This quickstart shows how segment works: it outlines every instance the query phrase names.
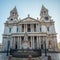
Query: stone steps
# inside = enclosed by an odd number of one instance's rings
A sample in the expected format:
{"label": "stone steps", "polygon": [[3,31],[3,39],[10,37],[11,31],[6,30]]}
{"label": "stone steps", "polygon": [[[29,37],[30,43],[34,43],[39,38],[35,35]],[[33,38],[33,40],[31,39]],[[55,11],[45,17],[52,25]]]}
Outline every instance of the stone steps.
{"label": "stone steps", "polygon": [[[29,58],[17,58],[13,57],[12,60],[29,60]],[[40,58],[38,57],[34,58],[31,59],[33,60],[40,60]]]}

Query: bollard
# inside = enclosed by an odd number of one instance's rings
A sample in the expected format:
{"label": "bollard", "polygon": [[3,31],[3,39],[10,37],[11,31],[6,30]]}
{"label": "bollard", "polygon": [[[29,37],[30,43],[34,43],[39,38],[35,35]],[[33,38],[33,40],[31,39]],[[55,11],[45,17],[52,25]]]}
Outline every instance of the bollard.
{"label": "bollard", "polygon": [[7,60],[12,60],[12,55],[9,55],[9,59]]}
{"label": "bollard", "polygon": [[48,57],[48,60],[52,60],[50,54]]}
{"label": "bollard", "polygon": [[32,60],[32,56],[30,55],[29,54],[28,60]]}

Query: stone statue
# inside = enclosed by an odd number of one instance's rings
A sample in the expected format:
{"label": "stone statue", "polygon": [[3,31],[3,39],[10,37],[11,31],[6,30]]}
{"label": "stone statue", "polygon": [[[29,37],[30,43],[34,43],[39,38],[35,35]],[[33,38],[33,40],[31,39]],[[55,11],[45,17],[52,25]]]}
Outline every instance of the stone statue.
{"label": "stone statue", "polygon": [[28,41],[28,36],[27,32],[25,32],[24,37],[24,41]]}
{"label": "stone statue", "polygon": [[27,32],[25,32],[24,37],[23,46],[22,44],[23,49],[27,49],[29,47],[28,42],[28,37]]}

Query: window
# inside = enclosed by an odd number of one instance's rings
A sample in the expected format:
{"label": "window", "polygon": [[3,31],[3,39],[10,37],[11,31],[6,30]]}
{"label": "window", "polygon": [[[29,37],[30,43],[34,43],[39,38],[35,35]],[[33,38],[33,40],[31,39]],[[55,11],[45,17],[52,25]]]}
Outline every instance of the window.
{"label": "window", "polygon": [[22,24],[22,32],[24,32],[24,24]]}
{"label": "window", "polygon": [[18,31],[18,26],[17,28],[17,33]]}
{"label": "window", "polygon": [[9,28],[9,33],[11,33],[11,28]]}
{"label": "window", "polygon": [[41,31],[41,26],[40,28],[40,33]]}
{"label": "window", "polygon": [[36,24],[34,24],[34,32],[36,32]]}
{"label": "window", "polygon": [[28,28],[28,32],[30,32],[30,28]]}
{"label": "window", "polygon": [[27,31],[30,32],[31,32],[30,25],[29,23],[27,26]]}
{"label": "window", "polygon": [[48,32],[49,31],[49,27],[47,27]]}

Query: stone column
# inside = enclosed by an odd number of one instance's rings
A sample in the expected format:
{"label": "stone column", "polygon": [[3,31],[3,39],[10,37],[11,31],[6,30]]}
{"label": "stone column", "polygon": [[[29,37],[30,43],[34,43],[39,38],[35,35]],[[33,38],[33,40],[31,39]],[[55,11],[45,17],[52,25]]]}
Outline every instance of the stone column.
{"label": "stone column", "polygon": [[12,48],[15,48],[13,47],[14,45],[14,36],[12,39]]}
{"label": "stone column", "polygon": [[34,35],[33,37],[33,50],[34,48]]}
{"label": "stone column", "polygon": [[31,50],[33,46],[32,43],[33,45],[32,40],[32,35],[31,38]]}
{"label": "stone column", "polygon": [[39,32],[38,24],[36,24],[36,32]]}
{"label": "stone column", "polygon": [[26,25],[26,33],[27,31],[27,23]]}
{"label": "stone column", "polygon": [[19,35],[18,38],[18,50],[20,46],[19,47],[20,42],[19,39]]}
{"label": "stone column", "polygon": [[36,25],[36,33],[37,31],[37,23]]}
{"label": "stone column", "polygon": [[13,47],[15,50],[15,36],[14,39],[14,43]]}
{"label": "stone column", "polygon": [[22,32],[22,24],[20,24],[20,32]]}
{"label": "stone column", "polygon": [[41,40],[39,35],[39,48],[41,48]]}
{"label": "stone column", "polygon": [[25,23],[24,25],[24,33],[25,31]]}
{"label": "stone column", "polygon": [[21,33],[22,31],[22,23],[21,25]]}
{"label": "stone column", "polygon": [[48,48],[48,41],[46,36],[45,38],[46,44],[46,48]]}
{"label": "stone column", "polygon": [[31,24],[31,32],[33,32],[33,24]]}
{"label": "stone column", "polygon": [[38,35],[37,38],[37,49],[39,46]]}
{"label": "stone column", "polygon": [[20,50],[21,48],[21,35],[20,37]]}
{"label": "stone column", "polygon": [[13,48],[13,36],[10,41],[10,48]]}
{"label": "stone column", "polygon": [[32,24],[32,32],[34,32],[34,24]]}

